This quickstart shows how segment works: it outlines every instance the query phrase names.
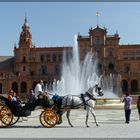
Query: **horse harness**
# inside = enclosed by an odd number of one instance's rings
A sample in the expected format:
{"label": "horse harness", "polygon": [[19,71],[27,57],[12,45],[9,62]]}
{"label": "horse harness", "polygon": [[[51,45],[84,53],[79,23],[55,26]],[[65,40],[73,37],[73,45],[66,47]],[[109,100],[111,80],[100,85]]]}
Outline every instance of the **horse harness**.
{"label": "horse harness", "polygon": [[91,99],[95,101],[97,100],[87,92],[85,93],[89,98],[89,100],[85,100],[84,95],[83,93],[79,94],[81,95],[81,99],[83,100],[84,108],[86,111],[86,106],[89,104],[85,103]]}
{"label": "horse harness", "polygon": [[95,98],[90,94],[88,92],[84,93],[91,99],[95,101],[96,101],[96,98]]}
{"label": "horse harness", "polygon": [[[71,106],[70,104],[69,107],[73,108],[76,107],[72,104],[74,103],[73,96],[72,97]],[[65,106],[68,106],[67,104],[68,104],[68,98],[67,96]]]}
{"label": "horse harness", "polygon": [[[81,105],[82,104],[84,104],[84,108],[85,110],[87,105],[88,106],[87,102],[90,100],[92,100],[96,101],[96,99],[87,92],[85,94],[90,98],[86,100],[85,101],[84,95],[82,92],[80,95],[83,102],[79,104],[74,106],[73,104],[74,102],[73,95],[72,98],[71,105],[68,105],[68,96],[66,99],[65,105],[63,106],[68,107],[73,108],[73,109]],[[64,98],[63,96],[62,100]]]}

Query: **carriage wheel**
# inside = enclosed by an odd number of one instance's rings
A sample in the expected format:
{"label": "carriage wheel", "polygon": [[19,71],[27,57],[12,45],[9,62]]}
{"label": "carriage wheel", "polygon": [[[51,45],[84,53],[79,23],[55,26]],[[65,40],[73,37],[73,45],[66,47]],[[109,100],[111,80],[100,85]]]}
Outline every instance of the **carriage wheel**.
{"label": "carriage wheel", "polygon": [[57,114],[52,110],[47,110],[43,111],[40,115],[40,123],[45,127],[50,128],[55,126],[57,122]]}
{"label": "carriage wheel", "polygon": [[13,116],[12,123],[11,121],[10,125],[14,125],[15,124],[19,121],[20,117],[17,117]]}
{"label": "carriage wheel", "polygon": [[46,111],[42,111],[42,113],[40,115],[39,120],[40,118],[40,123],[45,127],[50,128],[52,126],[50,125],[48,123],[47,124],[44,118],[45,112]]}
{"label": "carriage wheel", "polygon": [[57,124],[58,120],[58,116],[55,111],[51,110],[46,110],[44,115],[44,119],[48,125],[49,124],[52,128],[53,127]]}
{"label": "carriage wheel", "polygon": [[11,111],[7,106],[3,105],[4,106],[0,106],[0,128],[8,127],[12,121],[13,119],[13,115]]}

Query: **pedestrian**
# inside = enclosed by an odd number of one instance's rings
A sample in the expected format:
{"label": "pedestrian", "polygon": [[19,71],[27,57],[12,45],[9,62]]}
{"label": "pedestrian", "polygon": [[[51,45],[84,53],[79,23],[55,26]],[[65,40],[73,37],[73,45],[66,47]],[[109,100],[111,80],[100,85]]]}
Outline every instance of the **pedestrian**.
{"label": "pedestrian", "polygon": [[124,99],[123,98],[124,105],[125,117],[126,123],[129,123],[130,122],[130,118],[132,106],[131,103],[132,105],[132,97],[129,96],[129,93],[126,93]]}
{"label": "pedestrian", "polygon": [[140,121],[140,97],[139,95],[137,102],[137,106],[139,118]]}

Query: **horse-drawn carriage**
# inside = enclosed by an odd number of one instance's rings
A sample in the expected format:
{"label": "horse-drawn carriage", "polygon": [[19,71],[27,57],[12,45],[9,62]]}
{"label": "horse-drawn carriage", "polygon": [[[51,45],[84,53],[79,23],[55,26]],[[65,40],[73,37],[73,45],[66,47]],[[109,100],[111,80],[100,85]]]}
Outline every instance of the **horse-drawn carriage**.
{"label": "horse-drawn carriage", "polygon": [[[70,126],[73,127],[73,126],[70,121],[69,114],[70,116],[70,110],[73,109],[77,109],[81,107],[81,106],[85,106],[86,107],[85,109],[87,112],[86,117],[86,121],[85,121],[87,128],[88,126],[88,120],[89,112],[91,112],[91,113],[94,118],[96,125],[98,126],[95,115],[93,112],[93,108],[95,105],[95,100],[94,96],[103,96],[103,94],[101,88],[96,85],[97,86],[88,89],[86,93],[81,96],[82,95],[68,95],[64,96],[61,100],[61,106],[63,106],[59,108],[58,109],[54,103],[50,103],[50,101],[42,99],[38,99],[33,103],[27,103],[23,106],[20,106],[14,103],[8,99],[2,96],[0,96],[0,128],[7,127],[14,124],[18,121],[20,117],[26,117],[30,115],[31,115],[31,113],[37,106],[41,106],[43,109],[39,117],[40,121],[41,124],[45,127],[49,128],[53,127],[57,124],[61,123],[62,115],[65,112],[67,112],[66,115]],[[94,89],[94,93],[93,95],[93,91]]]}
{"label": "horse-drawn carriage", "polygon": [[39,117],[40,123],[45,127],[46,127],[50,128],[55,126],[59,120],[59,114],[57,114],[53,107],[55,106],[51,103],[45,102],[42,100],[37,99],[36,102],[32,103],[26,103],[26,104],[22,106],[12,101],[11,101],[5,97],[1,96],[0,97],[0,128],[8,127],[9,126],[13,125],[18,122],[19,118],[21,117],[25,117],[30,116],[32,111],[38,106],[41,106],[43,109]]}

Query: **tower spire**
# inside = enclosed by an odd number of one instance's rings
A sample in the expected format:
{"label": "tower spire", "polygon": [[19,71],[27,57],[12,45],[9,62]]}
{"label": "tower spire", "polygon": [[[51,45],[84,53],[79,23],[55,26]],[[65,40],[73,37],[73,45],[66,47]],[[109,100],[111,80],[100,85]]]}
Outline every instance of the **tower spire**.
{"label": "tower spire", "polygon": [[29,28],[29,25],[27,21],[27,14],[25,12],[25,18],[24,25],[22,26],[27,27]]}
{"label": "tower spire", "polygon": [[97,27],[99,27],[99,16],[102,14],[100,12],[96,12],[97,22]]}
{"label": "tower spire", "polygon": [[25,12],[25,24],[27,21],[27,14]]}

